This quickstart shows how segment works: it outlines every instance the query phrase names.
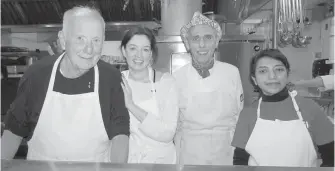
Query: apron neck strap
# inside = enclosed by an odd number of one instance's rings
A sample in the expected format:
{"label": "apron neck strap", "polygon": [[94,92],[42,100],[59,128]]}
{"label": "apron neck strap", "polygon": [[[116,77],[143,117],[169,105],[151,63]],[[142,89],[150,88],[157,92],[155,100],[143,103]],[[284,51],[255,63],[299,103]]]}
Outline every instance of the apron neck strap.
{"label": "apron neck strap", "polygon": [[53,67],[50,78],[48,88],[47,92],[48,90],[48,92],[53,91],[54,83],[57,70],[58,66],[60,63],[60,62],[65,55],[65,52],[63,52],[58,58],[55,62],[53,66]]}
{"label": "apron neck strap", "polygon": [[297,91],[295,90],[291,91],[289,91],[290,96],[292,100],[294,108],[299,118],[299,120],[303,120],[300,110],[300,109],[295,99],[296,94],[297,96]]}
{"label": "apron neck strap", "polygon": [[[294,108],[299,118],[299,120],[303,120],[300,110],[295,99],[295,97],[297,94],[297,93],[295,90],[290,92],[289,90],[289,94],[292,100]],[[257,113],[257,118],[260,118],[260,106],[262,101],[262,97],[261,97],[258,102]]]}
{"label": "apron neck strap", "polygon": [[[155,84],[156,78],[156,74],[155,70],[150,67],[146,68],[148,69],[148,75],[151,86],[151,91],[155,97],[156,91]],[[129,79],[129,76],[130,70],[129,70],[125,72],[125,75],[126,79]]]}
{"label": "apron neck strap", "polygon": [[151,85],[151,89],[153,90],[151,90],[154,95],[156,92],[155,86],[156,74],[155,70],[150,67],[148,67],[149,78]]}
{"label": "apron neck strap", "polygon": [[99,70],[97,64],[94,66],[94,92],[96,93],[100,93],[98,92],[99,88]]}

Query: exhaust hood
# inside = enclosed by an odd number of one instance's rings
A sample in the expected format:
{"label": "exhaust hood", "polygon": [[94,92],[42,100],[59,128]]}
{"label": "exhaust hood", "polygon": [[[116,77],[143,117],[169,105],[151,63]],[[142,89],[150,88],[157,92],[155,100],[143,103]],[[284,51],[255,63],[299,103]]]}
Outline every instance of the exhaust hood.
{"label": "exhaust hood", "polygon": [[218,1],[217,13],[214,17],[215,19],[215,16],[220,20],[225,23],[234,23],[238,24],[242,23],[242,22],[253,14],[260,11],[263,7],[271,1],[272,0],[224,0]]}
{"label": "exhaust hood", "polygon": [[[1,13],[2,17],[1,24],[14,26],[17,25],[41,25],[60,24],[62,16],[65,10],[70,8],[79,1],[73,0],[33,0],[29,1],[23,0],[1,0]],[[130,3],[125,12],[121,9],[123,1],[95,0],[94,3],[100,10],[107,23],[108,22],[122,23],[125,22],[145,22],[157,20],[160,21],[160,0],[156,0],[153,12],[149,0],[138,1],[141,3]],[[249,16],[257,11],[268,2],[272,0],[203,0],[203,12],[212,12],[218,19],[221,16],[225,17],[224,22],[233,23],[238,23],[249,17]],[[88,0],[83,0],[79,2],[92,2]],[[141,10],[134,10],[137,8]]]}

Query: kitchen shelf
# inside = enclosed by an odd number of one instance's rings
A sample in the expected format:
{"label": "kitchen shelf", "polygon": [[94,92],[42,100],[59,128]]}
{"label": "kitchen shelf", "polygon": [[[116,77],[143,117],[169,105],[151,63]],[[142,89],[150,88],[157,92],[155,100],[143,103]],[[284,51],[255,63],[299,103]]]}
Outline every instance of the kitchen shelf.
{"label": "kitchen shelf", "polygon": [[30,54],[30,52],[1,52],[1,56],[25,56]]}
{"label": "kitchen shelf", "polygon": [[8,74],[8,78],[20,78],[25,74]]}

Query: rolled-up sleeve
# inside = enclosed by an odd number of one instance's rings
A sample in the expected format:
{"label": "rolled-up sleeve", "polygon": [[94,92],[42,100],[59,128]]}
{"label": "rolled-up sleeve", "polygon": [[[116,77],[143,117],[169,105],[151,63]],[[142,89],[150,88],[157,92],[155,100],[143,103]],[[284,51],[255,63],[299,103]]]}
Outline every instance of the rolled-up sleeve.
{"label": "rolled-up sleeve", "polygon": [[139,127],[142,132],[149,137],[157,141],[164,142],[171,142],[175,134],[177,125],[178,117],[178,97],[176,85],[174,78],[170,77],[164,85],[168,91],[162,90],[156,90],[162,92],[161,96],[157,96],[157,100],[159,105],[159,111],[158,116],[152,113],[148,113],[148,114]]}
{"label": "rolled-up sleeve", "polygon": [[[116,84],[116,85],[112,91],[111,98],[111,119],[111,123],[109,129],[109,135],[110,139],[111,139],[120,134],[129,136],[130,132],[129,131],[129,121],[130,123],[129,115],[128,111],[125,105],[124,96],[124,94],[121,85],[121,81],[118,81],[119,84]],[[121,80],[121,76],[119,79]]]}
{"label": "rolled-up sleeve", "polygon": [[16,97],[7,112],[5,119],[5,130],[9,130],[10,131],[14,134],[24,138],[28,136],[29,136],[30,132],[29,121],[29,113],[30,115],[28,104],[28,98],[31,91],[32,86],[31,85],[32,81],[30,80],[28,76],[24,75],[20,80],[17,92]]}

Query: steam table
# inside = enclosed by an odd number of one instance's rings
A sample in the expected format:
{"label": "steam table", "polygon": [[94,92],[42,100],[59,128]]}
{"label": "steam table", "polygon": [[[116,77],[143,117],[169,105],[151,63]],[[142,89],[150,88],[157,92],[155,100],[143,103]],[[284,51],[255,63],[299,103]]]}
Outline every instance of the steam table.
{"label": "steam table", "polygon": [[1,160],[1,171],[334,171],[334,168],[308,168],[270,167],[261,167],[239,166],[192,166],[186,165],[182,168],[177,165],[169,165],[147,164],[121,164],[99,163],[92,163],[70,162],[52,162],[38,161],[16,160]]}

